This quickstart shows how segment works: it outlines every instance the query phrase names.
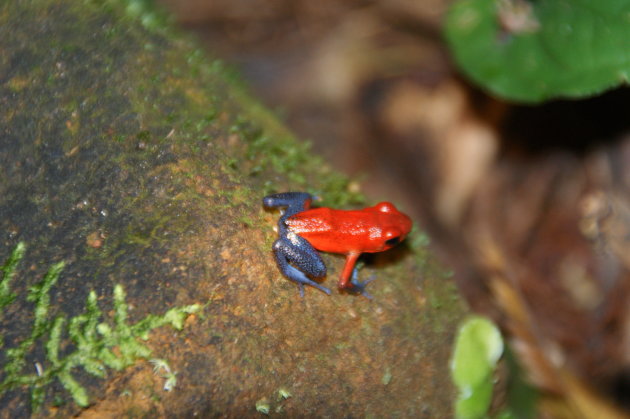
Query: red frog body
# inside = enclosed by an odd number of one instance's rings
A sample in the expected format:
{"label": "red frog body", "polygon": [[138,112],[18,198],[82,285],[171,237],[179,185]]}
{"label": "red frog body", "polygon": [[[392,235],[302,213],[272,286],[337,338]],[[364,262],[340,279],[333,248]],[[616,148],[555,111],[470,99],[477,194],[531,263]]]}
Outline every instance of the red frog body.
{"label": "red frog body", "polygon": [[310,285],[330,294],[329,290],[306,276],[320,278],[326,275],[326,268],[316,250],[346,255],[346,262],[338,284],[339,288],[357,292],[370,297],[365,291],[365,286],[370,281],[360,282],[356,279],[356,262],[361,253],[374,253],[388,250],[402,241],[411,229],[412,223],[409,217],[396,209],[393,204],[385,202],[359,210],[340,210],[323,207],[310,209],[311,195],[303,192],[288,192],[268,196],[263,199],[263,206],[268,207],[286,207],[287,209],[279,221],[279,238],[274,244],[273,248],[280,270],[290,279],[298,283],[302,296],[304,284]]}

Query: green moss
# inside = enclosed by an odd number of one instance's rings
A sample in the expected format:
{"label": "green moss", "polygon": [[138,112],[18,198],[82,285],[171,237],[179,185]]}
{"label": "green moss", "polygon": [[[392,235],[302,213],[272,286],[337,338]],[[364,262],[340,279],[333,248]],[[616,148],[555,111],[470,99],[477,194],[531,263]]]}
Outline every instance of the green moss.
{"label": "green moss", "polygon": [[[194,41],[178,33],[179,43],[190,48],[163,48],[159,39],[146,43],[143,51],[138,51],[133,67],[125,73],[129,79],[123,82],[134,87],[125,91],[134,113],[142,116],[142,126],[150,129],[141,129],[135,139],[154,146],[168,141],[180,157],[189,154],[197,157],[207,155],[210,165],[195,167],[191,174],[208,177],[210,172],[226,174],[228,182],[239,184],[245,179],[252,181],[254,188],[233,188],[228,184],[222,184],[221,192],[226,198],[222,210],[231,208],[243,201],[237,196],[245,194],[256,203],[266,194],[286,190],[303,190],[320,197],[323,205],[342,207],[364,204],[365,199],[347,177],[334,172],[321,158],[312,154],[309,142],[298,142],[274,114],[250,96],[245,85],[235,71],[219,60],[208,59],[206,53],[199,48]],[[167,19],[151,0],[101,0],[94,3],[126,11],[128,18],[133,19],[157,34],[166,34],[174,32]],[[136,160],[116,162],[133,173]],[[238,146],[230,147],[228,139],[238,139]],[[227,78],[229,86],[222,85]],[[236,200],[227,194],[236,194]],[[168,99],[158,101],[157,96]],[[223,118],[229,115],[227,123]],[[250,196],[255,191],[256,197]]]}
{"label": "green moss", "polygon": [[[133,364],[140,359],[149,359],[152,351],[139,340],[148,340],[150,330],[167,325],[181,331],[187,316],[200,310],[201,306],[197,304],[169,309],[163,316],[150,315],[131,325],[127,319],[128,307],[122,285],[114,286],[114,312],[112,324],[102,320],[103,315],[97,303],[98,298],[94,290],[89,293],[83,313],[68,319],[62,314],[51,320],[48,315],[50,306],[50,290],[58,280],[65,266],[64,262],[58,262],[51,267],[41,282],[29,289],[27,300],[34,303],[33,324],[30,334],[16,347],[5,349],[6,362],[3,368],[3,378],[0,384],[0,395],[18,387],[30,387],[32,406],[35,410],[44,403],[46,389],[54,380],[58,380],[79,406],[87,406],[90,400],[87,391],[73,376],[73,370],[79,368],[96,377],[104,378],[107,368],[121,370]],[[0,287],[7,295],[11,295],[8,285],[25,253],[25,245],[20,242],[2,267],[3,276]],[[30,368],[25,368],[27,358],[40,344],[45,349],[46,359],[42,364],[37,363],[37,373],[29,373]],[[165,369],[166,387],[171,388],[176,384],[175,375],[163,360],[161,366]],[[73,350],[60,355],[64,342],[65,331],[73,345]]]}
{"label": "green moss", "polygon": [[15,294],[11,292],[10,285],[10,281],[14,278],[16,269],[19,262],[23,257],[26,249],[25,243],[18,243],[5,264],[0,269],[1,274],[2,272],[2,278],[0,281],[0,310],[14,301],[16,296]]}

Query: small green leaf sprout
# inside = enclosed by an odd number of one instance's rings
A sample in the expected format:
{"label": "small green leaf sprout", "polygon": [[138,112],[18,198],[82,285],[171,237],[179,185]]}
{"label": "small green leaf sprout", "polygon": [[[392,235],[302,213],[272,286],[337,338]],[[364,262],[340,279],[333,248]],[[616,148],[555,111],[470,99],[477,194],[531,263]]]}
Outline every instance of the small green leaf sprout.
{"label": "small green leaf sprout", "polygon": [[154,367],[154,373],[159,376],[165,379],[165,382],[163,386],[163,390],[168,391],[173,390],[177,383],[176,372],[172,371],[166,360],[160,359],[151,359],[150,361]]}
{"label": "small green leaf sprout", "polygon": [[256,409],[258,412],[263,414],[268,415],[270,411],[270,404],[268,399],[264,397],[257,401],[255,405]]}

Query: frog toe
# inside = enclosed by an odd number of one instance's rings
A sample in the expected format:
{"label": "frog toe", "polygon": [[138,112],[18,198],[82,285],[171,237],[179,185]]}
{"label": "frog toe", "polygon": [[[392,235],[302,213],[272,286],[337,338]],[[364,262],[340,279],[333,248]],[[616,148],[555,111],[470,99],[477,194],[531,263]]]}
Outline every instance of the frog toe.
{"label": "frog toe", "polygon": [[359,281],[354,274],[350,282],[352,284],[352,288],[348,290],[352,293],[361,295],[371,300],[374,297],[365,290],[368,284],[376,279],[376,277],[372,277],[364,281]]}

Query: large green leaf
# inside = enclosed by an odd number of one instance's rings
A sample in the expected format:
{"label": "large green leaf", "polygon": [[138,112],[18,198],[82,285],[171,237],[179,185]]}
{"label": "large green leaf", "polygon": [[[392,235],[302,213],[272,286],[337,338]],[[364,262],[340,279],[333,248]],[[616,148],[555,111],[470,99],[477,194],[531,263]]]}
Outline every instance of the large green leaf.
{"label": "large green leaf", "polygon": [[455,406],[455,416],[459,419],[474,419],[484,417],[492,401],[493,375],[496,365],[503,352],[503,341],[500,333],[496,326],[488,319],[478,316],[472,316],[461,325],[457,334],[454,351],[451,361],[451,373],[453,381],[459,391]]}
{"label": "large green leaf", "polygon": [[[523,0],[460,0],[452,6],[446,21],[446,35],[457,62],[470,78],[493,93],[508,99],[525,102],[538,102],[546,99],[560,97],[582,97],[596,94],[628,81],[630,70],[630,0],[542,0],[527,2]],[[521,22],[507,25],[506,21]]]}

